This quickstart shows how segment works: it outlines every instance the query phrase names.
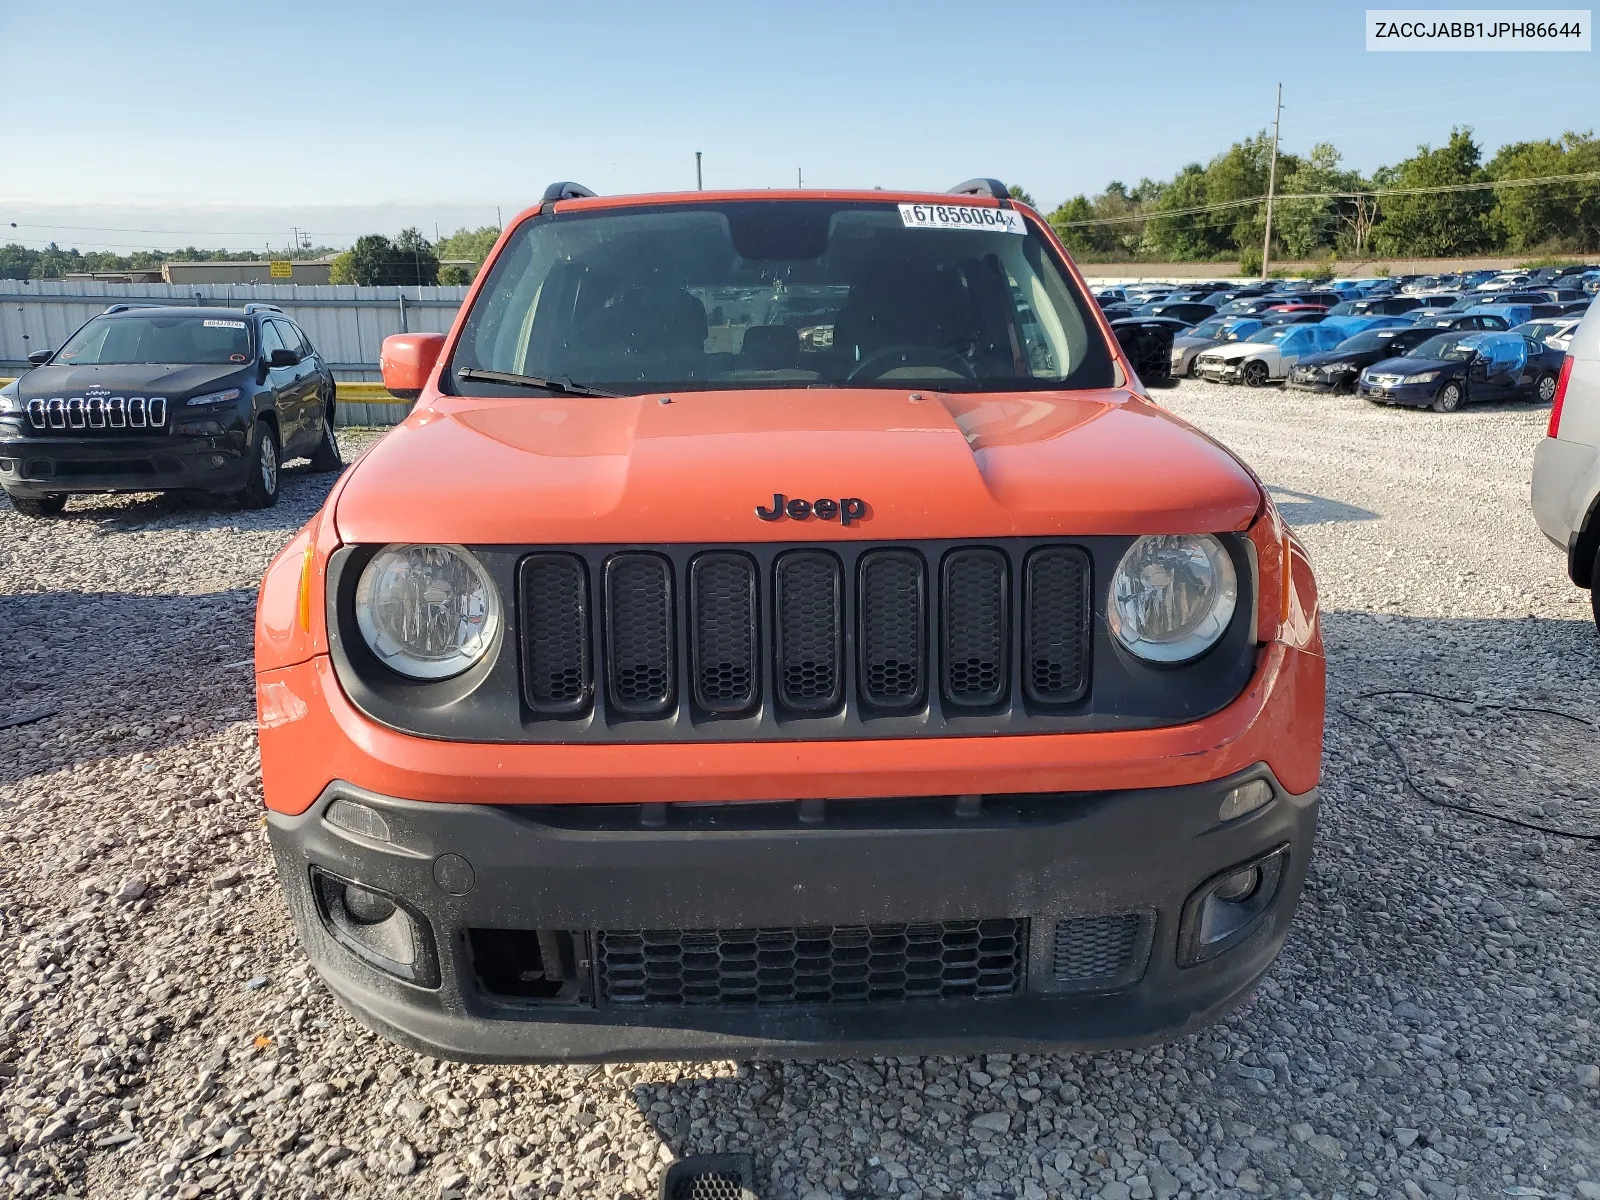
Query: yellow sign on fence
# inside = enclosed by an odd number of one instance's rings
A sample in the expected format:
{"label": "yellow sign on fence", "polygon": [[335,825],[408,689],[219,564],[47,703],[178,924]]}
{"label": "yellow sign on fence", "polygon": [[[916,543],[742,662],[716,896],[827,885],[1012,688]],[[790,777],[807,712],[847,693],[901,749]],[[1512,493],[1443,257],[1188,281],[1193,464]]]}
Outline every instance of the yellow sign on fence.
{"label": "yellow sign on fence", "polygon": [[293,274],[292,262],[287,260],[272,260],[270,264],[270,277],[274,279],[291,279]]}

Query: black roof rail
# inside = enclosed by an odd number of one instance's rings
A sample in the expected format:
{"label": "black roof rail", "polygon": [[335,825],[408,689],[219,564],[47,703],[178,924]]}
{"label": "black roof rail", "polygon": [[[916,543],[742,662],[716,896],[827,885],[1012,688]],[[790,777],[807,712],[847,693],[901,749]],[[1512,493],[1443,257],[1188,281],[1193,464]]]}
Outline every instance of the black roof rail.
{"label": "black roof rail", "polygon": [[137,308],[159,308],[168,306],[158,303],[149,302],[145,303],[118,303],[110,305],[104,309],[102,315],[113,314]]}
{"label": "black roof rail", "polygon": [[562,181],[550,184],[541,198],[540,213],[549,213],[557,202],[568,199],[589,198],[597,196],[595,192],[581,185],[571,181]]}
{"label": "black roof rail", "polygon": [[1009,199],[1009,190],[1000,180],[991,178],[973,178],[947,190],[949,194],[977,196],[993,198],[999,200]]}
{"label": "black roof rail", "polygon": [[284,310],[279,305],[262,302],[249,302],[244,305],[244,310],[246,314],[251,314],[258,311],[266,311],[282,314]]}

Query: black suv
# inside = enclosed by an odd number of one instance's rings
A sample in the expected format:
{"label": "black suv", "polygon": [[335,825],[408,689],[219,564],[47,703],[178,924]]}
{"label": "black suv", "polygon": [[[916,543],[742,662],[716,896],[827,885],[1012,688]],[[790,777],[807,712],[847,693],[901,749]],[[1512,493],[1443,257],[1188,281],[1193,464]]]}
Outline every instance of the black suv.
{"label": "black suv", "polygon": [[248,304],[241,308],[118,305],[84,323],[58,350],[30,354],[34,369],[0,390],[0,484],[19,513],[45,517],[62,511],[68,494],[179,490],[198,496],[235,495],[247,507],[264,508],[277,502],[281,463],[296,457],[309,456],[314,471],[334,471],[341,463],[334,436],[335,382],[331,371],[296,324],[274,305]]}

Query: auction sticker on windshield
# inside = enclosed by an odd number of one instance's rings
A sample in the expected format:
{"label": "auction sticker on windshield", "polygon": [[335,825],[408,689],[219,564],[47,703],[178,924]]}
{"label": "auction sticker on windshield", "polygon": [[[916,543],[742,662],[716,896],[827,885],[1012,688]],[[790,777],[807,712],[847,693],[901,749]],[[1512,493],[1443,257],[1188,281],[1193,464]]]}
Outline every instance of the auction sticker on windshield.
{"label": "auction sticker on windshield", "polygon": [[246,328],[246,322],[238,320],[216,319],[205,319],[202,323],[205,328],[217,328],[242,329]]}
{"label": "auction sticker on windshield", "polygon": [[898,206],[903,224],[906,228],[920,228],[994,231],[1025,235],[1026,228],[1021,214],[1015,210],[964,205],[948,205],[903,203]]}

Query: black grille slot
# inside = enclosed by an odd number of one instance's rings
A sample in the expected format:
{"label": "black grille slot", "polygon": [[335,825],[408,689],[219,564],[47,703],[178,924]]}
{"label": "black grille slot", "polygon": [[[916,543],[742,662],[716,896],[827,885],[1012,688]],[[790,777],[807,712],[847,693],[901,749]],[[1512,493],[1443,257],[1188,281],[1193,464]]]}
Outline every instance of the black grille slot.
{"label": "black grille slot", "polygon": [[1008,997],[1018,992],[1025,968],[1028,930],[1025,918],[852,926],[674,931],[670,930],[601,931],[597,936],[598,979],[602,997],[611,1004],[696,1006],[873,1003]]}
{"label": "black grille slot", "polygon": [[695,702],[708,712],[732,714],[753,708],[757,698],[756,614],[757,576],[754,562],[743,554],[715,552],[699,555],[691,565],[691,590],[693,643],[691,656]]}
{"label": "black grille slot", "polygon": [[1050,950],[1050,981],[1047,991],[1108,991],[1130,986],[1142,978],[1148,959],[1153,929],[1152,913],[1130,913],[1066,918],[1055,922]]}
{"label": "black grille slot", "polygon": [[776,563],[776,671],[779,700],[789,709],[810,713],[832,711],[842,701],[842,568],[834,555],[819,551],[797,551],[784,554]]}
{"label": "black grille slot", "polygon": [[520,569],[525,689],[530,707],[543,714],[555,716],[577,714],[587,710],[592,700],[593,678],[590,656],[590,632],[587,573],[583,561],[575,555],[560,553],[539,553],[524,558]]}
{"label": "black grille slot", "polygon": [[1032,552],[1026,561],[1024,686],[1030,699],[1047,704],[1068,703],[1080,699],[1087,689],[1089,653],[1090,568],[1087,554],[1074,547],[1048,547]]}
{"label": "black grille slot", "polygon": [[994,549],[976,548],[955,550],[944,558],[942,619],[944,695],[952,705],[978,707],[997,705],[1005,699],[1008,686],[1009,633],[1007,571],[1006,557]]}
{"label": "black grille slot", "polygon": [[871,552],[862,559],[859,572],[859,677],[862,696],[868,704],[884,709],[902,709],[920,706],[925,692],[926,629],[925,580],[921,556],[905,549]]}
{"label": "black grille slot", "polygon": [[620,712],[637,716],[657,715],[667,710],[675,699],[672,568],[667,559],[649,553],[626,553],[613,556],[605,567],[607,679],[610,704]]}

